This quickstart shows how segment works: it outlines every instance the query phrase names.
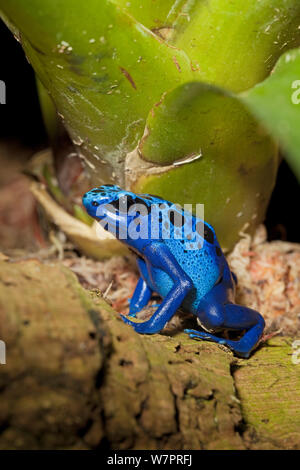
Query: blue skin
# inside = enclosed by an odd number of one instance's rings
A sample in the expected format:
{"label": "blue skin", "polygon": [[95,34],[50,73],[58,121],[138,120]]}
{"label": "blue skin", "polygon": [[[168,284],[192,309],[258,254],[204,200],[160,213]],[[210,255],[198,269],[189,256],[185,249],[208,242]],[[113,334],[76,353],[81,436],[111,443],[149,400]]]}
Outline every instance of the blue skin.
{"label": "blue skin", "polygon": [[[124,322],[130,325],[140,334],[151,334],[158,333],[174,315],[179,307],[195,315],[198,322],[205,331],[185,330],[189,337],[198,340],[206,340],[226,345],[239,357],[248,358],[251,352],[257,345],[262,336],[265,324],[263,317],[257,312],[249,308],[234,304],[236,277],[230,270],[216,237],[213,227],[187,212],[156,196],[148,195],[139,195],[126,191],[115,185],[104,185],[87,192],[83,197],[83,203],[89,215],[96,219],[104,228],[112,233],[137,254],[137,261],[140,273],[140,277],[130,304],[129,316],[121,316]],[[163,300],[149,320],[139,324],[129,318],[147,306],[153,292],[157,292]],[[235,341],[219,337],[214,334],[226,330],[233,330],[246,333],[239,339]],[[154,205],[160,205],[160,212],[151,218],[150,209]],[[184,216],[189,222],[182,222]],[[156,232],[152,232],[154,225]]]}

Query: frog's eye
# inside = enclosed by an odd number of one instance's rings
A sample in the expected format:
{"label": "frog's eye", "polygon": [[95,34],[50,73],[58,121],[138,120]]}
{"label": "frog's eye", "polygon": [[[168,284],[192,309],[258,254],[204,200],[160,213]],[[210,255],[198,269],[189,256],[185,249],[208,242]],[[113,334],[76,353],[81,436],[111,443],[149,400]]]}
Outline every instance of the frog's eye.
{"label": "frog's eye", "polygon": [[134,205],[139,203],[140,199],[138,197],[134,198],[130,196],[127,196],[127,204],[128,208],[129,208]]}
{"label": "frog's eye", "polygon": [[133,202],[133,197],[124,195],[117,199],[111,202],[111,205],[120,213],[127,213],[129,207]]}
{"label": "frog's eye", "polygon": [[145,201],[145,198],[136,197],[135,201],[134,199],[134,204],[138,205],[137,206],[136,208],[139,213],[141,209],[143,212],[141,213],[147,213],[149,214],[151,209],[147,204]]}
{"label": "frog's eye", "polygon": [[127,213],[128,209],[133,202],[133,198],[130,196],[121,196],[118,201],[116,201],[118,205],[117,206],[118,209],[120,213]]}
{"label": "frog's eye", "polygon": [[92,205],[96,207],[100,205],[99,204],[97,201],[93,201],[92,204]]}

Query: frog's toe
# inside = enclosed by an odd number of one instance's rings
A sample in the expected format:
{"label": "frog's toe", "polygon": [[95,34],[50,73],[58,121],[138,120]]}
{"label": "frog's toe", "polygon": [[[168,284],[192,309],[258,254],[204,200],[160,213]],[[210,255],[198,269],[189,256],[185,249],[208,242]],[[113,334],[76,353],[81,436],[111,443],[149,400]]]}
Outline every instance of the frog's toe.
{"label": "frog's toe", "polygon": [[127,317],[129,316],[121,315],[122,320],[127,324],[133,327],[133,328],[137,333],[144,334],[150,334],[157,333],[161,328],[159,324],[158,328],[155,324],[151,322],[151,319],[147,321],[143,322],[138,322],[132,321]]}
{"label": "frog's toe", "polygon": [[135,318],[136,318],[136,312],[129,312],[128,317]]}
{"label": "frog's toe", "polygon": [[233,341],[218,337],[208,333],[190,329],[185,329],[184,332],[188,334],[191,339],[204,340],[217,343],[226,346],[230,349],[239,357],[247,359],[250,356],[251,350],[246,342],[242,340],[238,341]]}
{"label": "frog's toe", "polygon": [[129,305],[129,312],[128,316],[134,318],[136,318],[136,314],[142,309],[140,308],[139,308],[135,305],[131,303],[131,299],[129,297],[128,301]]}
{"label": "frog's toe", "polygon": [[125,323],[133,327],[133,328],[137,328],[136,327],[138,323],[132,321],[128,318],[130,317],[132,318],[136,316],[136,314],[135,313],[131,313],[127,316],[121,314],[121,317],[124,322]]}
{"label": "frog's toe", "polygon": [[221,344],[226,344],[226,340],[222,338],[220,338],[209,333],[195,330],[191,329],[186,329],[183,331],[189,335],[191,339],[196,339],[209,341],[214,342]]}

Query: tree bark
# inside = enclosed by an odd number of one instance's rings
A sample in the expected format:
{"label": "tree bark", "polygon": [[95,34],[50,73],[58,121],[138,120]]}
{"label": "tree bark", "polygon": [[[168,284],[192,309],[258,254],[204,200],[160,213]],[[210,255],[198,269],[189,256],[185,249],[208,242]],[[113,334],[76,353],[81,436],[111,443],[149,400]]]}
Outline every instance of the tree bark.
{"label": "tree bark", "polygon": [[213,343],[192,341],[184,332],[146,336],[135,333],[101,297],[82,288],[73,273],[59,263],[45,264],[32,260],[15,263],[0,260],[0,339],[6,342],[6,365],[0,365],[0,449],[91,449],[281,449],[300,448],[300,366],[291,361],[292,339],[284,337],[274,338],[264,345],[248,360],[237,359],[227,350]]}

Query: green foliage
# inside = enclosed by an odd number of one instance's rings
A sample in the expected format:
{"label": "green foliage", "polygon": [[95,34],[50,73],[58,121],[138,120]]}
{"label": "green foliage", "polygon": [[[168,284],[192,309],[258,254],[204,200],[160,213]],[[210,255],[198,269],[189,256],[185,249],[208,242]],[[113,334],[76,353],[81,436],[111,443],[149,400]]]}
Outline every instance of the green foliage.
{"label": "green foliage", "polygon": [[[207,221],[215,225],[224,248],[230,249],[237,240],[242,229],[252,229],[262,221],[274,185],[278,160],[278,139],[283,145],[294,169],[299,169],[299,155],[298,134],[299,108],[291,102],[292,84],[300,79],[297,51],[288,53],[280,62],[274,74],[267,78],[283,52],[300,45],[300,5],[298,0],[262,0],[258,3],[251,0],[142,0],[87,0],[83,3],[79,0],[0,0],[1,16],[21,41],[25,51],[43,86],[49,93],[79,153],[86,162],[93,184],[113,182],[141,191],[151,190],[177,202],[199,202],[205,204]],[[260,127],[261,123],[270,131],[272,138]]]}
{"label": "green foliage", "polygon": [[[205,201],[205,217],[213,215],[215,227],[218,233],[222,234],[222,246],[229,249],[232,242],[232,233],[238,233],[241,227],[248,223],[255,227],[258,220],[262,220],[267,206],[270,188],[270,184],[274,184],[277,170],[276,145],[252,116],[238,98],[215,87],[198,82],[193,82],[178,87],[173,91],[165,95],[164,99],[150,112],[147,121],[146,132],[140,143],[139,152],[143,159],[162,165],[173,164],[160,174],[145,174],[140,177],[135,187],[136,191],[143,191],[164,196],[183,204],[187,201],[195,204],[200,201]],[[190,163],[183,164],[185,158],[190,158]],[[227,231],[229,219],[231,231]]]}
{"label": "green foliage", "polygon": [[274,136],[278,137],[286,153],[289,163],[300,180],[300,134],[299,130],[300,126],[300,50],[296,49],[288,52],[280,59],[271,76],[248,92],[243,95],[245,102],[261,121],[267,126]]}

